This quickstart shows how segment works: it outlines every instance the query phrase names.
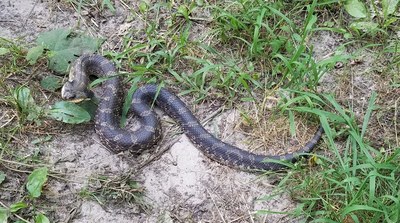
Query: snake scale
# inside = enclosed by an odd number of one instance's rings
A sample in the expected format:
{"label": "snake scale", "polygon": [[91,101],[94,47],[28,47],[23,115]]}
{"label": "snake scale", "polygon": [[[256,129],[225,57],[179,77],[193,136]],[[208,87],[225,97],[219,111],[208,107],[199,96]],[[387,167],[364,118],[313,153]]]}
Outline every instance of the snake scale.
{"label": "snake scale", "polygon": [[130,131],[120,128],[119,124],[122,95],[122,88],[120,87],[121,77],[117,75],[115,66],[108,60],[102,56],[95,54],[84,54],[77,59],[72,65],[70,70],[69,79],[62,88],[62,98],[67,100],[91,97],[94,95],[87,87],[89,83],[89,76],[106,77],[111,77],[103,82],[103,90],[97,110],[95,120],[95,130],[104,145],[113,152],[118,152],[126,150],[130,150],[135,153],[141,153],[144,149],[148,149],[155,145],[161,136],[161,129],[159,120],[151,105],[153,101],[168,115],[179,122],[184,132],[193,143],[208,157],[222,164],[243,170],[279,170],[286,166],[276,161],[282,161],[295,162],[305,153],[311,152],[317,143],[323,133],[322,127],[319,127],[312,139],[302,148],[295,152],[277,156],[270,156],[258,155],[241,149],[223,142],[212,135],[200,124],[198,120],[181,100],[176,96],[164,88],[160,88],[156,85],[150,84],[145,85],[139,88],[134,92],[131,106],[131,110],[140,122],[141,127],[134,131]]}

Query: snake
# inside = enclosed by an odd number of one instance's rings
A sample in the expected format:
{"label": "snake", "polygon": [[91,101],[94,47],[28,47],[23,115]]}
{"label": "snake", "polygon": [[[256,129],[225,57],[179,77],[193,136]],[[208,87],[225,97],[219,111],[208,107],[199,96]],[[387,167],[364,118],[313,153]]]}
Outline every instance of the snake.
{"label": "snake", "polygon": [[122,77],[118,73],[113,63],[99,54],[82,54],[71,65],[68,79],[62,87],[61,96],[64,100],[79,100],[94,97],[94,93],[88,88],[91,76],[107,79],[102,84],[102,90],[99,97],[99,101],[95,117],[95,131],[103,145],[114,153],[118,153],[128,150],[135,154],[139,154],[155,146],[162,136],[160,121],[153,108],[155,104],[165,113],[179,123],[184,132],[191,141],[204,155],[221,164],[241,170],[256,171],[274,171],[283,169],[288,166],[285,162],[294,163],[302,157],[307,157],[313,150],[323,133],[323,128],[319,126],[312,138],[301,148],[294,152],[281,155],[261,155],[250,152],[224,142],[219,139],[205,129],[183,101],[164,87],[154,84],[146,84],[137,88],[133,95],[130,110],[139,122],[140,127],[135,130],[130,130],[120,127],[120,123],[123,92],[121,85]]}

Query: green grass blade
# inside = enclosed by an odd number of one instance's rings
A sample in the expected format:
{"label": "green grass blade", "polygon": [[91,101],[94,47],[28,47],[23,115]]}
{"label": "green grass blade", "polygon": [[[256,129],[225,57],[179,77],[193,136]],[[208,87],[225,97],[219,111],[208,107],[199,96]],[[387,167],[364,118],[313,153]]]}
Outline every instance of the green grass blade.
{"label": "green grass blade", "polygon": [[364,117],[363,123],[362,126],[361,138],[363,138],[365,133],[367,129],[368,124],[373,110],[375,109],[375,105],[374,104],[377,96],[376,92],[372,92],[368,105],[366,113]]}

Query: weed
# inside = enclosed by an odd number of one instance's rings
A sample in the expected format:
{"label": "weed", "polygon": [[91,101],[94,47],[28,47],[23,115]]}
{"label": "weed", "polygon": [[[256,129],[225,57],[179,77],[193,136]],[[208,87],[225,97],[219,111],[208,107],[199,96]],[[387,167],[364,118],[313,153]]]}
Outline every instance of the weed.
{"label": "weed", "polygon": [[64,29],[60,28],[62,29],[57,29],[46,32],[40,34],[36,40],[37,45],[29,49],[26,58],[30,64],[35,64],[39,58],[45,54],[44,56],[48,58],[48,65],[50,69],[54,71],[59,73],[64,74],[68,71],[69,65],[76,57],[85,53],[92,53],[98,49],[102,41],[100,39],[92,38],[88,36],[78,34],[73,32],[69,29]]}
{"label": "weed", "polygon": [[[398,163],[400,159],[399,152],[389,153],[373,149],[364,137],[372,112],[376,109],[374,102],[377,94],[372,94],[361,128],[356,125],[353,113],[345,110],[329,95],[320,96],[308,93],[300,93],[300,95],[288,101],[283,105],[286,109],[313,113],[319,116],[326,135],[325,139],[329,149],[329,153],[325,155],[314,155],[313,161],[316,167],[301,169],[296,168],[289,172],[289,176],[285,177],[279,184],[279,190],[289,190],[294,199],[299,202],[298,208],[293,214],[297,213],[306,217],[312,222],[399,222],[398,212],[399,190],[399,172]],[[332,108],[331,112],[324,111],[316,108],[301,106],[301,104],[307,104],[312,101]],[[338,136],[345,137],[344,144],[340,148],[334,140]],[[340,127],[340,132],[336,133],[328,123]]]}
{"label": "weed", "polygon": [[67,0],[65,1],[69,3],[75,8],[76,8],[79,13],[82,12],[83,9],[88,11],[92,9],[95,9],[99,11],[103,11],[106,8],[112,12],[115,12],[115,8],[113,4],[112,4],[110,0],[100,0],[102,1],[94,0]]}
{"label": "weed", "polygon": [[[265,72],[258,75],[270,81],[274,76],[278,81],[274,83],[279,87],[283,86],[295,89],[309,88],[314,90],[318,82],[330,64],[320,64],[315,61],[307,45],[307,41],[313,33],[317,18],[315,14],[316,1],[309,5],[306,5],[306,13],[304,23],[300,25],[296,23],[282,12],[285,6],[282,2],[271,3],[263,1],[252,1],[250,2],[234,1],[226,7],[213,7],[215,20],[215,27],[211,33],[217,36],[224,42],[238,41],[239,45],[237,48],[247,47],[248,56],[253,59],[256,68],[267,64],[270,76]],[[287,15],[292,12],[286,12]],[[273,26],[270,25],[274,22]]]}
{"label": "weed", "polygon": [[[6,89],[6,88],[4,84],[5,79],[16,73],[21,72],[19,71],[23,70],[26,65],[26,64],[23,60],[24,56],[23,47],[22,47],[18,44],[4,38],[0,37],[0,83],[1,89]],[[1,91],[0,91],[0,93],[6,93]]]}
{"label": "weed", "polygon": [[[361,32],[365,32],[369,34],[374,35],[378,32],[388,35],[386,30],[389,28],[396,28],[395,23],[397,19],[394,15],[399,1],[383,1],[379,4],[376,2],[368,2],[364,3],[358,0],[344,1],[344,9],[357,21],[353,21],[350,25],[350,29],[351,28],[359,34]],[[370,10],[366,9],[370,7]]]}
{"label": "weed", "polygon": [[37,105],[32,97],[30,89],[26,87],[21,86],[16,88],[15,88],[12,93],[13,93],[13,103],[16,110],[18,111],[19,115],[20,124],[22,124],[26,121],[31,121],[29,122],[36,121],[39,125],[39,119],[42,113],[42,108]]}
{"label": "weed", "polygon": [[80,193],[80,196],[92,198],[101,204],[103,204],[107,201],[116,201],[120,202],[122,200],[126,202],[132,202],[139,205],[142,209],[146,210],[150,207],[143,200],[143,194],[144,190],[137,182],[133,180],[129,174],[118,176],[99,176],[90,178],[90,180],[87,187],[83,188]]}
{"label": "weed", "polygon": [[[46,167],[42,167],[36,169],[32,171],[28,177],[27,181],[25,185],[29,195],[28,197],[24,197],[23,200],[14,203],[7,207],[4,203],[0,202],[1,207],[0,210],[0,222],[8,222],[8,220],[17,219],[24,222],[31,222],[24,218],[26,217],[20,215],[22,212],[24,215],[31,216],[34,214],[34,217],[30,217],[35,219],[35,223],[48,223],[49,219],[42,213],[35,211],[37,213],[30,213],[36,208],[29,208],[34,206],[33,201],[38,198],[41,194],[42,188],[45,183],[46,183],[47,179],[48,171]],[[6,177],[5,173],[0,173],[0,175],[3,180],[0,181],[0,185]],[[29,211],[26,213],[24,212]],[[1,161],[4,162],[4,160]]]}

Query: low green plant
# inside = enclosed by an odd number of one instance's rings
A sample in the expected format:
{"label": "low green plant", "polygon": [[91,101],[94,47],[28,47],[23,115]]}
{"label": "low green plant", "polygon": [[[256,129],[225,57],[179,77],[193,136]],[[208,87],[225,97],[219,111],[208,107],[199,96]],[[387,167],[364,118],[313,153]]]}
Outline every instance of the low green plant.
{"label": "low green plant", "polygon": [[43,113],[43,109],[39,106],[36,103],[32,96],[31,92],[29,88],[24,86],[20,86],[16,88],[12,91],[13,97],[11,101],[13,102],[14,106],[18,112],[19,116],[19,120],[20,124],[22,124],[26,122],[26,121],[35,122],[40,125],[40,117],[41,117]]}
{"label": "low green plant", "polygon": [[[33,170],[28,177],[26,184],[26,188],[28,192],[28,196],[26,196],[20,201],[14,203],[7,207],[2,203],[0,202],[3,206],[0,210],[0,222],[8,222],[13,219],[19,219],[20,222],[32,222],[19,215],[21,211],[30,209],[31,207],[35,207],[33,203],[35,199],[39,198],[41,194],[43,186],[47,181],[48,173],[48,169],[45,167],[41,167]],[[50,223],[49,219],[42,213],[36,210],[35,209],[34,217],[30,220],[32,220],[36,223]],[[6,177],[6,175],[0,172],[0,185]]]}
{"label": "low green plant", "polygon": [[[191,74],[184,72],[177,73],[179,72],[172,70],[168,70],[180,84],[184,84],[186,90],[181,91],[180,95],[194,94],[198,95],[196,101],[203,101],[210,92],[217,98],[227,98],[228,101],[238,97],[243,101],[253,101],[254,99],[251,94],[252,90],[262,89],[263,85],[261,82],[260,75],[255,71],[252,63],[242,64],[233,58],[227,58],[220,54],[213,48],[209,46],[201,45],[204,51],[216,58],[218,58],[218,63],[214,63],[213,61],[189,56],[184,57],[188,62],[194,64],[194,67],[199,67]],[[219,91],[215,91],[215,89],[219,89]]]}
{"label": "low green plant", "polygon": [[12,99],[10,100],[18,112],[19,116],[19,120],[20,126],[27,122],[34,122],[39,125],[41,124],[41,120],[45,117],[49,117],[66,123],[77,124],[84,122],[87,122],[91,120],[91,116],[89,112],[80,106],[74,103],[65,101],[61,101],[57,102],[49,108],[45,107],[42,107],[37,104],[32,96],[31,91],[28,87],[20,86],[14,89]]}
{"label": "low green plant", "polygon": [[184,17],[186,21],[188,21],[192,18],[190,17],[192,13],[195,9],[197,5],[197,2],[195,1],[190,1],[190,3],[188,4],[182,4],[178,6],[178,11],[177,9],[178,14]]}
{"label": "low green plant", "polygon": [[125,174],[120,176],[101,176],[91,177],[89,181],[87,186],[83,188],[79,193],[81,197],[93,199],[102,204],[108,201],[115,201],[120,202],[121,200],[127,202],[132,202],[138,205],[145,210],[149,209],[149,205],[143,200],[144,190],[140,184],[137,181],[133,180],[129,174]]}
{"label": "low green plant", "polygon": [[347,0],[342,2],[344,9],[355,19],[351,23],[349,27],[358,33],[367,33],[373,35],[379,32],[389,35],[386,31],[389,28],[396,28],[396,23],[398,19],[395,14],[399,1],[397,0],[384,0],[379,2],[369,1],[365,2],[358,0]]}
{"label": "low green plant", "polygon": [[19,43],[0,37],[0,87],[3,89],[7,89],[5,85],[4,84],[4,80],[15,73],[17,73],[23,70],[26,66],[26,64],[22,61],[24,61],[24,57],[23,46]]}
{"label": "low green plant", "polygon": [[[318,0],[310,3],[286,3],[279,1],[273,3],[264,1],[253,0],[251,1],[231,1],[231,4],[223,3],[224,7],[216,6],[212,7],[214,16],[214,28],[210,34],[216,36],[224,43],[231,44],[233,41],[238,43],[237,49],[247,48],[248,55],[257,69],[264,68],[264,73],[257,75],[264,79],[275,83],[276,87],[283,87],[295,89],[301,89],[306,88],[314,90],[320,79],[326,71],[328,67],[332,67],[336,61],[331,61],[317,62],[312,55],[312,49],[308,45],[308,41],[313,34],[318,28],[316,22],[318,17],[315,12]],[[292,18],[287,16],[300,7],[306,8],[302,24],[297,24]],[[293,8],[292,10],[284,11],[288,8]]]}
{"label": "low green plant", "polygon": [[[312,155],[311,162],[314,166],[310,168],[305,167],[299,168],[295,164],[278,186],[280,192],[289,191],[294,200],[298,202],[297,209],[290,214],[303,216],[310,222],[398,222],[400,218],[399,212],[400,190],[399,184],[400,180],[400,169],[398,164],[400,160],[400,147],[392,152],[371,147],[365,137],[371,115],[376,108],[375,103],[376,93],[372,93],[361,127],[356,123],[354,113],[341,107],[331,95],[320,96],[312,93],[296,92],[298,96],[290,99],[280,106],[285,110],[312,113],[318,115],[325,132],[324,138],[329,150],[325,155]],[[342,138],[344,143],[340,146],[333,140],[338,137]],[[330,111],[322,110],[316,103],[332,110]],[[260,211],[259,213],[269,214],[269,211]]]}
{"label": "low green plant", "polygon": [[98,49],[102,42],[102,40],[95,38],[90,37],[73,32],[69,29],[60,28],[46,32],[40,34],[36,40],[37,45],[29,49],[26,58],[31,65],[35,64],[38,59],[42,56],[48,57],[48,65],[50,69],[61,74],[67,73],[70,63],[76,59],[80,55],[84,53],[93,53]]}
{"label": "low green plant", "polygon": [[[4,59],[5,63],[0,69],[2,74],[11,74],[29,65],[35,65],[39,59],[43,57],[48,59],[48,65],[50,69],[60,74],[64,74],[68,71],[70,63],[83,53],[94,52],[100,46],[101,40],[76,33],[69,29],[58,29],[45,32],[40,34],[36,41],[37,45],[29,49],[25,57],[22,49],[11,41],[4,39],[0,39],[0,57],[7,56],[7,59]],[[89,112],[75,104],[67,102],[59,102],[49,108],[35,101],[30,86],[22,85],[11,88],[4,84],[5,76],[0,76],[0,86],[3,86],[3,93],[7,94],[0,98],[0,102],[13,105],[18,115],[19,125],[22,126],[28,122],[34,122],[39,125],[44,117],[48,117],[68,123],[80,123],[89,121],[91,117]],[[43,89],[49,91],[53,92],[62,87],[62,78],[52,75],[43,78],[40,84]],[[25,59],[25,63],[18,62]]]}
{"label": "low green plant", "polygon": [[116,11],[114,6],[110,0],[103,0],[99,1],[95,0],[64,0],[67,2],[71,4],[76,8],[79,13],[83,10],[82,9],[90,10],[93,8],[97,8],[101,11],[102,11],[106,8],[112,12],[115,13],[115,11]]}

